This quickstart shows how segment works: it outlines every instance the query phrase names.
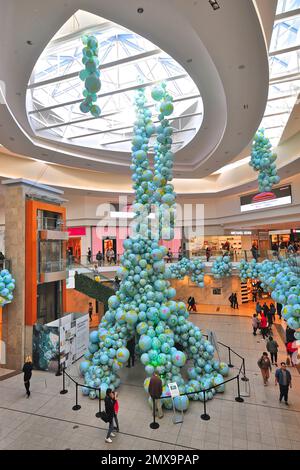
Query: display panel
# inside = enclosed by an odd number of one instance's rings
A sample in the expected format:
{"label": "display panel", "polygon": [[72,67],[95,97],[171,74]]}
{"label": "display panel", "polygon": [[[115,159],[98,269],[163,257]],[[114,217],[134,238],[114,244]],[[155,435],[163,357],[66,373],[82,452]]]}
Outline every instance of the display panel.
{"label": "display panel", "polygon": [[245,212],[249,211],[275,207],[283,205],[291,204],[292,202],[291,185],[286,185],[279,188],[274,189],[270,192],[258,193],[254,193],[243,196],[240,197],[241,208],[241,212]]}

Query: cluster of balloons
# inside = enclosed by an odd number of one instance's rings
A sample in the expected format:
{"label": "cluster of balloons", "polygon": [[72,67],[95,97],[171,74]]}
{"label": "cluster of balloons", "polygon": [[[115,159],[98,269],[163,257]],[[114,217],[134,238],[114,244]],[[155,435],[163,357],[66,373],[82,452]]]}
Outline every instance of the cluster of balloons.
{"label": "cluster of balloons", "polygon": [[[289,327],[296,330],[300,329],[300,276],[298,270],[291,265],[288,260],[279,260],[275,262],[265,261],[260,264],[260,274],[259,276],[265,289],[269,290],[273,299],[277,302],[283,304],[283,308],[282,313]],[[297,339],[300,339],[300,332],[296,332]]]}
{"label": "cluster of balloons", "polygon": [[244,259],[242,259],[239,265],[239,274],[242,281],[242,282],[246,282],[248,278],[249,279],[257,279],[259,276],[259,268],[260,264],[254,259],[249,262],[248,262]]}
{"label": "cluster of balloons", "polygon": [[182,279],[188,275],[191,277],[192,282],[196,283],[200,287],[204,287],[204,273],[205,265],[200,259],[196,259],[190,260],[186,258],[182,258],[179,262],[174,264],[170,266],[171,278],[174,279]]}
{"label": "cluster of balloons", "polygon": [[176,205],[176,194],[174,191],[174,187],[170,182],[174,178],[172,173],[173,167],[174,155],[171,150],[173,129],[170,124],[168,117],[172,114],[174,109],[172,96],[167,91],[165,81],[162,84],[152,89],[151,95],[153,99],[158,102],[157,109],[159,113],[158,117],[159,123],[156,129],[157,135],[157,141],[154,145],[154,175],[153,182],[155,186],[155,190],[153,203],[158,205],[160,213],[160,223],[159,227],[160,233],[160,238],[170,240],[174,238],[174,228]]}
{"label": "cluster of balloons", "polygon": [[274,184],[278,184],[280,182],[280,178],[277,173],[276,163],[277,155],[272,152],[272,146],[269,139],[265,136],[264,129],[259,129],[254,137],[254,141],[252,146],[251,159],[249,165],[259,172],[258,180],[260,192],[267,192],[271,191]]}
{"label": "cluster of balloons", "polygon": [[13,291],[15,288],[15,281],[10,273],[7,269],[4,269],[0,271],[0,306],[4,306],[5,304],[10,303],[13,299]]}
{"label": "cluster of balloons", "polygon": [[101,113],[100,107],[96,104],[97,100],[97,94],[101,88],[98,53],[98,42],[95,36],[91,35],[83,35],[81,39],[84,46],[82,51],[83,55],[82,62],[85,67],[79,74],[80,79],[84,82],[85,88],[83,92],[84,100],[80,104],[80,108],[81,112],[86,113],[90,112],[95,117],[99,117]]}
{"label": "cluster of balloons", "polygon": [[[172,178],[172,165],[166,165],[171,157],[167,155],[172,141],[170,131],[161,131],[170,128],[165,119],[173,110],[172,101],[166,91],[165,86],[161,85],[151,95],[160,102],[160,111],[161,129],[157,130],[158,137],[162,136],[155,147],[155,156],[154,171],[150,169],[150,165],[147,154],[149,138],[153,131],[149,111],[146,107],[144,91],[139,89],[136,101],[137,118],[134,128],[134,136],[132,142],[132,164],[135,198],[133,209],[137,215],[134,220],[136,224],[134,235],[124,241],[124,253],[121,258],[117,274],[121,281],[119,290],[108,301],[108,309],[101,321],[98,330],[91,333],[89,347],[84,360],[80,365],[80,370],[88,387],[96,387],[96,392],[84,386],[82,392],[92,398],[100,394],[103,398],[108,387],[115,389],[120,385],[119,370],[128,360],[130,354],[125,344],[135,335],[137,339],[136,352],[145,368],[146,378],[143,385],[147,393],[151,374],[155,371],[158,372],[163,382],[163,405],[168,408],[172,405],[167,383],[177,382],[180,392],[184,394],[192,391],[199,392],[192,397],[197,400],[204,399],[201,390],[214,387],[205,397],[209,400],[217,392],[221,392],[225,389],[221,384],[228,373],[228,365],[214,360],[214,347],[202,335],[201,330],[188,320],[189,315],[184,303],[172,300],[176,294],[169,281],[172,274],[164,261],[168,249],[158,244],[163,230],[159,230],[156,237],[149,233],[146,222],[139,219],[139,215],[143,212],[149,215],[151,203],[155,203],[161,211],[162,206],[169,209],[173,207],[173,192],[166,182]],[[203,268],[201,261],[192,261],[195,278],[200,281]],[[187,409],[189,401],[187,396],[183,395],[175,403],[177,409]],[[189,360],[188,381],[183,378],[182,369]]]}
{"label": "cluster of balloons", "polygon": [[214,278],[218,279],[231,276],[232,272],[232,264],[229,256],[225,256],[221,257],[222,256],[218,257],[217,257],[213,264],[211,271],[214,277]]}

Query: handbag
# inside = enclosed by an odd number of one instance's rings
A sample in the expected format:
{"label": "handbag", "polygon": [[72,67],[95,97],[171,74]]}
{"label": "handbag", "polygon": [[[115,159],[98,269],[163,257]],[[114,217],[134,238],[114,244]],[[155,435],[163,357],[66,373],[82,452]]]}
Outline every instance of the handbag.
{"label": "handbag", "polygon": [[101,411],[100,414],[101,421],[102,420],[106,423],[110,421],[108,416],[106,412],[105,411]]}

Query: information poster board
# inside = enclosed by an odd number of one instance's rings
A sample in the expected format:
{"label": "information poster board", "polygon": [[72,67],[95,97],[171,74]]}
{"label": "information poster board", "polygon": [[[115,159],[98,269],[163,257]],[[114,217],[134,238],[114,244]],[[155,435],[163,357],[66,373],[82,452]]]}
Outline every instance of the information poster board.
{"label": "information poster board", "polygon": [[84,315],[79,318],[76,319],[76,360],[83,356],[83,355],[86,351],[88,347],[89,341],[89,320],[88,315]]}

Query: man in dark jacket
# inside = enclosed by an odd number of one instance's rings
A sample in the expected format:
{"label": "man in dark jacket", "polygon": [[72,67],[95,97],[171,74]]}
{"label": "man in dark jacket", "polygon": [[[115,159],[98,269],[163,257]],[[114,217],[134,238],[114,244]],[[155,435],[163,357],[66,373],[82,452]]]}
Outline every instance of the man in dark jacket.
{"label": "man in dark jacket", "polygon": [[290,372],[286,369],[286,365],[283,361],[281,364],[281,368],[276,370],[275,375],[275,385],[279,384],[280,389],[280,393],[279,402],[281,402],[283,397],[285,401],[285,403],[288,407],[288,394],[289,388],[292,388],[292,383],[291,376]]}
{"label": "man in dark jacket", "polygon": [[148,391],[153,401],[154,398],[155,400],[156,408],[155,412],[158,411],[158,417],[162,419],[163,415],[162,406],[160,398],[162,394],[162,381],[159,376],[157,372],[154,372],[152,376],[151,377],[148,389]]}
{"label": "man in dark jacket", "polygon": [[129,351],[130,355],[128,361],[128,363],[126,367],[130,368],[132,364],[132,367],[134,367],[135,355],[135,336],[134,336],[129,340],[128,340],[127,344],[127,348]]}
{"label": "man in dark jacket", "polygon": [[282,304],[277,302],[277,313],[279,317],[280,320],[282,316],[282,308],[283,308]]}
{"label": "man in dark jacket", "polygon": [[114,398],[114,394],[112,390],[113,389],[108,388],[106,392],[105,403],[105,410],[107,417],[109,421],[109,427],[105,441],[105,442],[109,443],[113,443],[110,437],[115,437],[115,434],[112,432],[114,429],[113,421],[115,413],[115,404],[116,400]]}

